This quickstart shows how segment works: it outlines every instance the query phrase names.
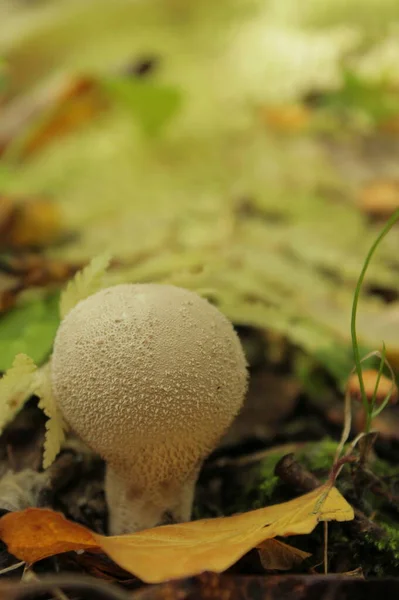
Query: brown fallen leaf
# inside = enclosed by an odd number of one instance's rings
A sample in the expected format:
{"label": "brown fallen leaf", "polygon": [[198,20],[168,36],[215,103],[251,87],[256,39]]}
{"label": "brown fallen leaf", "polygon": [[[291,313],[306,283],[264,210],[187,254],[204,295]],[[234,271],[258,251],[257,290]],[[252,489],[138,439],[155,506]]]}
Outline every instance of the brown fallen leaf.
{"label": "brown fallen leaf", "polygon": [[311,556],[311,554],[275,539],[270,539],[262,543],[258,548],[259,555],[262,566],[267,570],[279,570],[283,571],[292,569],[297,566],[307,558]]}
{"label": "brown fallen leaf", "polygon": [[50,259],[40,254],[24,253],[23,254],[11,255],[0,257],[0,274],[4,276],[4,281],[2,285],[0,281],[0,314],[12,308],[16,303],[20,294],[26,290],[33,287],[46,287],[52,285],[57,285],[70,279],[82,266],[81,264],[72,264]]}
{"label": "brown fallen leaf", "polygon": [[81,549],[92,550],[100,548],[122,568],[148,583],[158,583],[169,580],[196,575],[205,571],[221,572],[227,569],[246,553],[268,539],[276,537],[310,533],[319,521],[334,520],[341,521],[352,520],[354,516],[353,510],[336,488],[323,485],[310,493],[285,503],[231,516],[163,526],[127,535],[106,537],[96,534],[81,526],[66,520],[61,514],[46,509],[28,509],[24,511],[5,515],[0,521],[0,538],[7,544],[9,552],[28,564],[58,553]]}
{"label": "brown fallen leaf", "polygon": [[54,103],[40,120],[24,138],[17,152],[19,159],[25,159],[38,151],[55,139],[77,130],[107,108],[108,103],[103,92],[95,79],[87,76],[82,76],[73,78],[66,82],[54,99]]}
{"label": "brown fallen leaf", "polygon": [[46,198],[18,199],[18,200],[0,195],[0,247],[4,249],[16,249],[37,248],[46,246],[58,240],[62,230],[62,221],[61,214],[56,204],[52,201]]}

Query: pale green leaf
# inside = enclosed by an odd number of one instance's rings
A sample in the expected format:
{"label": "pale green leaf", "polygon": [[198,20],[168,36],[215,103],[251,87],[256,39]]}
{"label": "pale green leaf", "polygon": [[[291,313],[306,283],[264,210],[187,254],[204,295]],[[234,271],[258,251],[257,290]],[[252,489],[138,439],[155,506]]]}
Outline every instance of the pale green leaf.
{"label": "pale green leaf", "polygon": [[44,445],[43,468],[47,468],[52,464],[60,450],[65,437],[64,431],[66,427],[56,403],[52,390],[50,372],[51,366],[48,362],[37,374],[35,384],[35,393],[40,397],[39,406],[48,418],[46,425],[46,432]]}
{"label": "pale green leaf", "polygon": [[35,374],[37,367],[31,358],[24,354],[18,354],[15,358],[12,367],[8,369],[4,375],[0,380],[0,432],[2,432],[7,424],[12,420],[22,407],[27,398],[33,393],[33,389]]}
{"label": "pale green leaf", "polygon": [[0,371],[5,371],[10,368],[16,355],[21,353],[30,356],[37,365],[41,364],[48,358],[59,323],[59,293],[43,297],[25,298],[23,302],[11,311],[0,317]]}
{"label": "pale green leaf", "polygon": [[120,101],[129,109],[144,133],[150,136],[156,136],[168,122],[179,110],[181,106],[181,94],[178,89],[174,87],[133,80],[125,78],[120,78],[106,81],[106,87],[115,98]]}
{"label": "pale green leaf", "polygon": [[72,280],[67,285],[61,296],[60,303],[60,312],[61,318],[64,318],[70,311],[75,306],[81,301],[101,289],[103,276],[109,265],[111,258],[107,252],[94,258],[83,270],[78,272]]}

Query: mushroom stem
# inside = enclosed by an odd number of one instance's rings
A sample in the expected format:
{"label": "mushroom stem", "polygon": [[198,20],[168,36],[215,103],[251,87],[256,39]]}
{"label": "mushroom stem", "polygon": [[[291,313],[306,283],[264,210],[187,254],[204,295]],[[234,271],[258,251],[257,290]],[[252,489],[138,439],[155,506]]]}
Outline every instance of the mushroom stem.
{"label": "mushroom stem", "polygon": [[116,471],[111,464],[106,465],[105,491],[109,512],[108,528],[111,535],[118,535],[134,532],[161,525],[189,521],[191,516],[195,487],[199,472],[199,467],[183,482],[161,483],[158,488],[146,489],[140,489],[134,486],[134,478],[129,474]]}

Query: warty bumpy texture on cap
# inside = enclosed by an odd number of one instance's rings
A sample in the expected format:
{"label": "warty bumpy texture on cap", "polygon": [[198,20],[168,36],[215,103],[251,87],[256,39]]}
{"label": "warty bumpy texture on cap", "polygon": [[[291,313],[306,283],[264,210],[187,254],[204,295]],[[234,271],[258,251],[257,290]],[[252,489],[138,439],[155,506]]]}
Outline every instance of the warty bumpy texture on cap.
{"label": "warty bumpy texture on cap", "polygon": [[217,442],[241,407],[247,386],[246,361],[238,338],[230,322],[210,303],[193,292],[170,285],[152,284],[124,284],[105,289],[80,302],[62,321],[56,337],[52,362],[52,384],[54,393],[65,419],[75,431],[119,473],[129,473],[132,485],[138,490],[158,488],[160,482],[184,482]]}

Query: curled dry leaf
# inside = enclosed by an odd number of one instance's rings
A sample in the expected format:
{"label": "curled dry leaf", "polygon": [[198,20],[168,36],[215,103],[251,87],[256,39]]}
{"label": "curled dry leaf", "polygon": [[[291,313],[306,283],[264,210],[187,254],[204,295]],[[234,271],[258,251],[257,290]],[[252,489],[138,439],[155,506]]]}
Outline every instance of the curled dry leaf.
{"label": "curled dry leaf", "polygon": [[354,516],[353,510],[336,488],[324,485],[303,496],[282,504],[267,507],[233,516],[158,527],[127,535],[106,537],[96,534],[81,526],[66,520],[61,514],[46,509],[28,509],[24,511],[5,515],[0,521],[0,537],[7,544],[9,552],[28,564],[58,553],[81,549],[92,550],[101,549],[121,567],[148,583],[159,583],[167,580],[191,576],[207,571],[221,572],[227,569],[246,553],[266,540],[276,537],[310,533],[319,521],[334,520],[341,521],[352,520]]}
{"label": "curled dry leaf", "polygon": [[267,570],[278,570],[282,571],[286,570],[290,570],[299,565],[302,561],[311,556],[311,554],[275,539],[270,539],[262,543],[258,548],[259,555],[262,566]]}

